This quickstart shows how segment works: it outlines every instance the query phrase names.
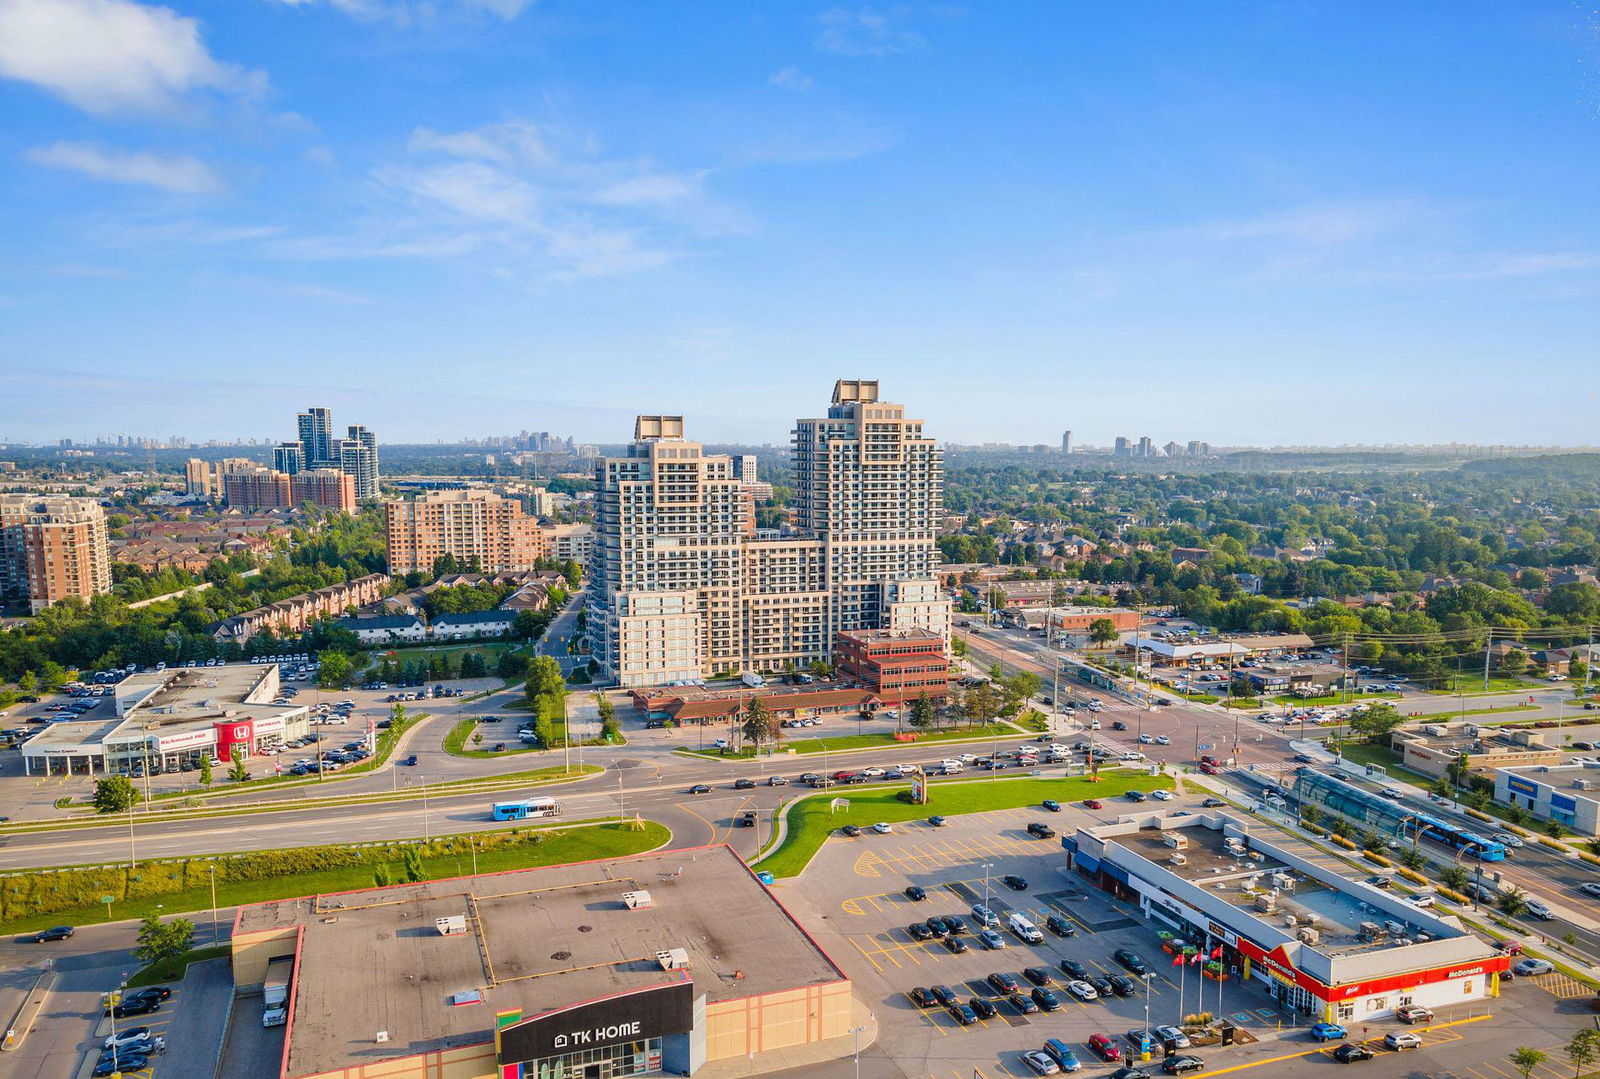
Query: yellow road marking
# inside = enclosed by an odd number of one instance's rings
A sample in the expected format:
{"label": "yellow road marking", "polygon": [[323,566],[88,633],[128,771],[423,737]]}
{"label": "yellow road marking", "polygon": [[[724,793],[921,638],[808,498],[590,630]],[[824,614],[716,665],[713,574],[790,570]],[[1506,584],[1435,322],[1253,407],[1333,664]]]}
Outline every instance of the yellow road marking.
{"label": "yellow road marking", "polygon": [[[1319,1045],[1319,1047],[1295,1053],[1243,1063],[1204,1072],[1207,1079],[1214,1076],[1294,1059],[1300,1059],[1313,1055],[1331,1052],[1329,1048]],[[1473,1016],[1422,1029],[1419,1033],[1423,1033],[1490,1019],[1491,1015]],[[1382,1039],[1370,1039],[1375,1042]]]}

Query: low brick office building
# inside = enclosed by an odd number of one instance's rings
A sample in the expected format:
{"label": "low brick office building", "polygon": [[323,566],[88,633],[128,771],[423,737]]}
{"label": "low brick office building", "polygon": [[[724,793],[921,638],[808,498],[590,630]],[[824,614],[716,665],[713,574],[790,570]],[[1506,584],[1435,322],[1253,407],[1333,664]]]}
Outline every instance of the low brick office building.
{"label": "low brick office building", "polygon": [[861,684],[884,704],[890,706],[905,704],[925,695],[936,702],[947,696],[950,665],[944,636],[924,630],[915,630],[899,633],[886,630],[858,630],[839,633],[834,657],[841,675]]}

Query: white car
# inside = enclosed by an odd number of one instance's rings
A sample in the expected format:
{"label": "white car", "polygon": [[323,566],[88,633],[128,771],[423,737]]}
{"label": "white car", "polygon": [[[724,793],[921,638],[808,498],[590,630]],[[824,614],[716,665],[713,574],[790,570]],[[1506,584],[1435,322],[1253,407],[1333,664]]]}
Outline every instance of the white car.
{"label": "white car", "polygon": [[1434,906],[1436,897],[1432,892],[1424,891],[1411,894],[1405,897],[1406,901],[1418,907],[1425,908]]}
{"label": "white car", "polygon": [[972,753],[962,753],[957,755],[957,760],[962,763],[972,763],[979,759],[979,755]]}
{"label": "white car", "polygon": [[1545,903],[1535,900],[1527,900],[1526,905],[1526,912],[1529,916],[1541,920],[1553,920],[1554,915],[1551,909]]}
{"label": "white car", "polygon": [[1170,738],[1165,735],[1158,735],[1156,738],[1156,744],[1164,746],[1170,745]]}
{"label": "white car", "polygon": [[1147,745],[1151,744],[1155,744],[1155,740],[1154,736],[1146,734],[1140,734],[1138,737],[1138,743]]}
{"label": "white car", "polygon": [[872,825],[872,831],[878,834],[891,834],[893,830],[890,824],[884,822],[880,822]]}
{"label": "white car", "polygon": [[1522,838],[1510,832],[1496,832],[1492,834],[1492,838],[1508,847],[1515,848],[1521,848],[1524,844]]}
{"label": "white car", "polygon": [[1078,999],[1084,1001],[1093,1001],[1098,999],[1098,994],[1094,987],[1085,981],[1073,980],[1067,983],[1066,990]]}
{"label": "white car", "polygon": [[1162,789],[1151,791],[1151,797],[1157,800],[1163,801],[1170,800],[1173,796],[1172,792]]}
{"label": "white car", "polygon": [[873,766],[869,766],[861,770],[861,774],[870,777],[881,777],[885,775],[885,769]]}
{"label": "white car", "polygon": [[1157,1039],[1177,1049],[1188,1049],[1191,1044],[1186,1034],[1179,1027],[1168,1025],[1154,1027],[1153,1032]]}

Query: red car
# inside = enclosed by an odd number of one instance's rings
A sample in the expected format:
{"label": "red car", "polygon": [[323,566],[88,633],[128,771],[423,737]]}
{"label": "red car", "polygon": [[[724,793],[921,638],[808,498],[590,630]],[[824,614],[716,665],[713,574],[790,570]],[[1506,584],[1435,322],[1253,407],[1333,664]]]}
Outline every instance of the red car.
{"label": "red car", "polygon": [[1104,1061],[1109,1062],[1119,1061],[1121,1057],[1121,1052],[1117,1044],[1110,1037],[1097,1033],[1090,1036],[1086,1043],[1091,1050]]}
{"label": "red car", "polygon": [[1083,804],[1086,808],[1098,810],[1103,808],[1103,804],[1099,799],[1085,799]]}
{"label": "red car", "polygon": [[1501,940],[1496,945],[1497,949],[1504,955],[1521,955],[1523,952],[1523,947],[1521,941],[1511,940]]}

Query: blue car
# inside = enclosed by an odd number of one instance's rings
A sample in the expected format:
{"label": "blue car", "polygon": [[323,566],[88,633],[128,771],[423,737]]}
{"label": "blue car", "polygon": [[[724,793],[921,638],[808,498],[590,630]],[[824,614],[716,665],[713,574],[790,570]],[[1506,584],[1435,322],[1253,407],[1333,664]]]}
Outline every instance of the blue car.
{"label": "blue car", "polygon": [[1320,1022],[1313,1025],[1310,1029],[1310,1033],[1313,1038],[1320,1042],[1343,1039],[1348,1036],[1348,1031],[1344,1026],[1334,1023]]}
{"label": "blue car", "polygon": [[775,879],[772,873],[768,871],[758,871],[756,875],[761,883],[765,885],[772,885]]}

